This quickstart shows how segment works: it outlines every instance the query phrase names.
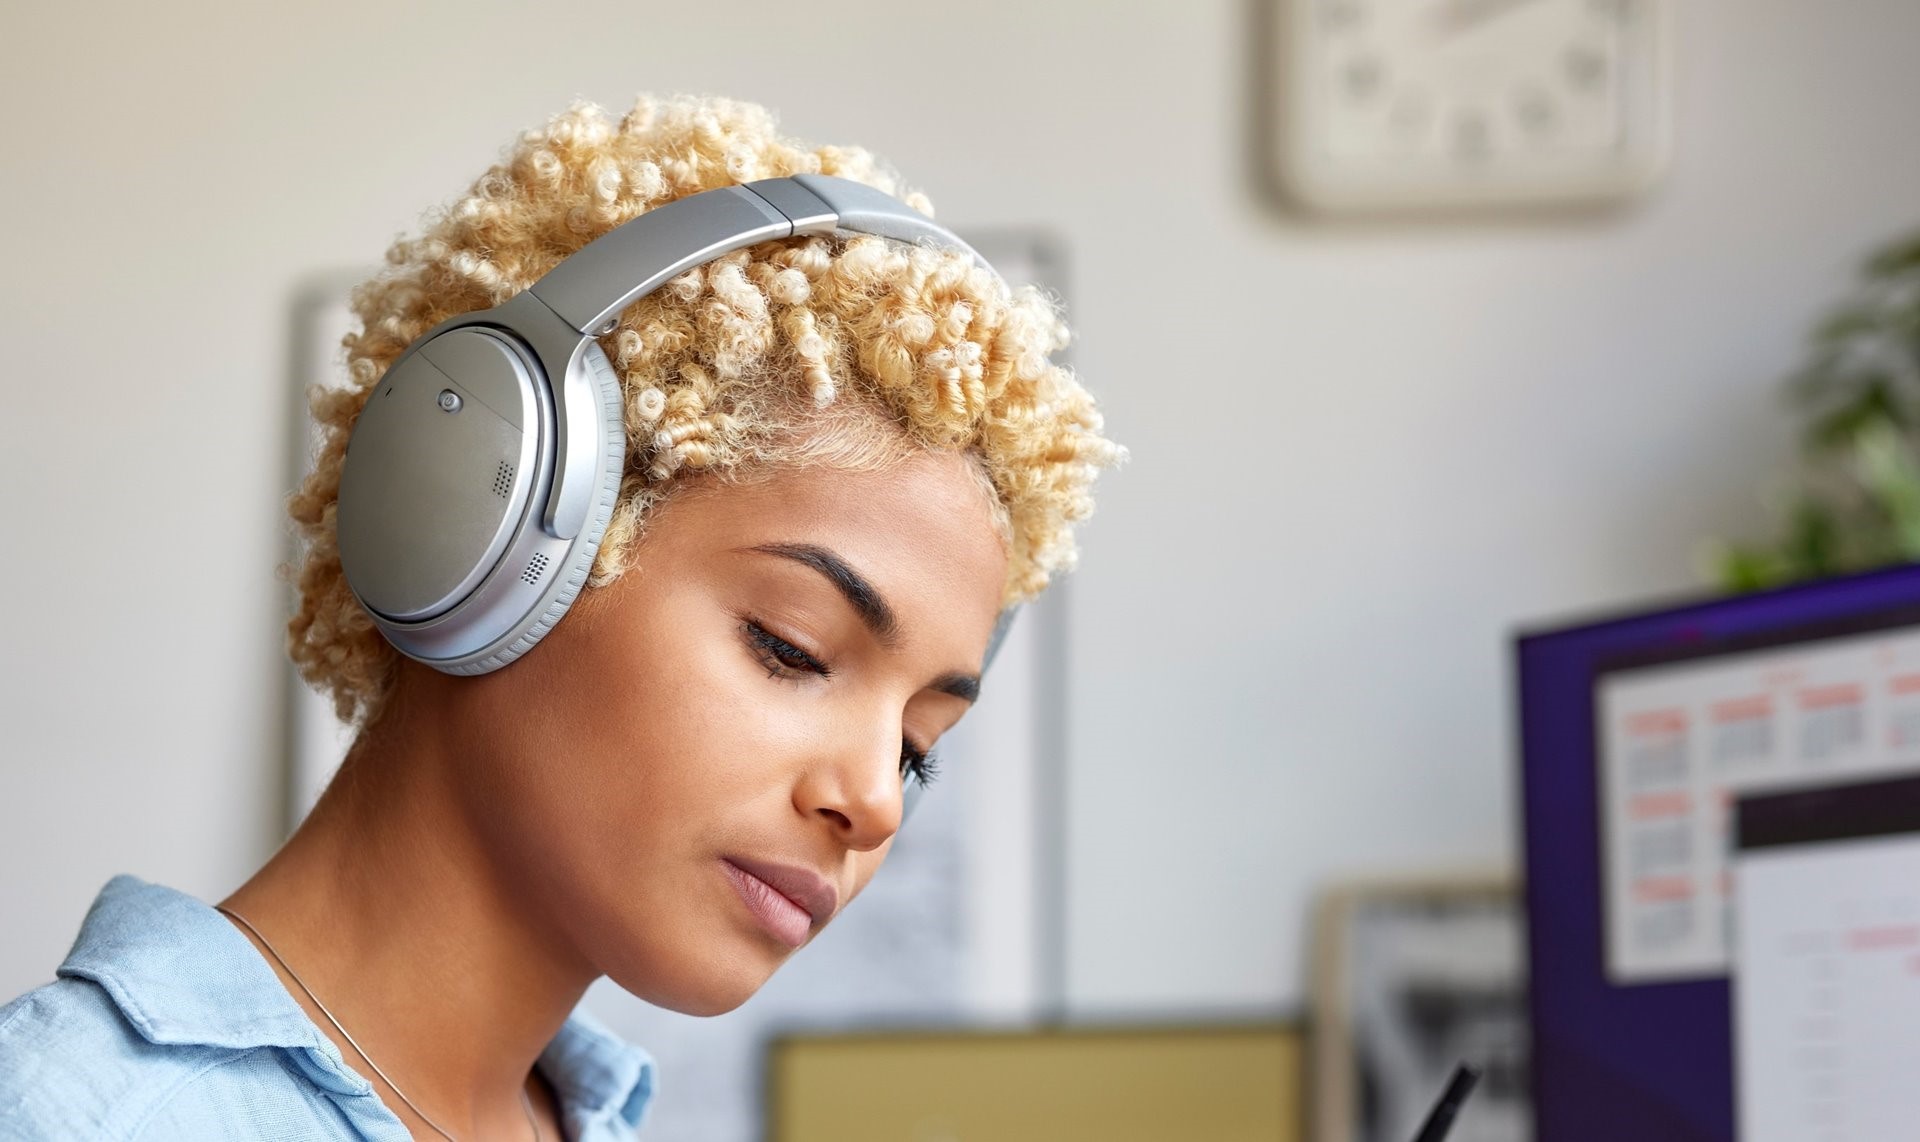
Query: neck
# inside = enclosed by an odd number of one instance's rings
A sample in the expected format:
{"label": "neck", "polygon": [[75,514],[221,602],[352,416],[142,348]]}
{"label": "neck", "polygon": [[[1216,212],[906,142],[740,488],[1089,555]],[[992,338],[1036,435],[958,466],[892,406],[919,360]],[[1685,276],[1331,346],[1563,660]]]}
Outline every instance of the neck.
{"label": "neck", "polygon": [[[357,1043],[431,1120],[460,1138],[527,1136],[523,1098],[531,1068],[596,975],[591,968],[551,938],[536,909],[517,899],[463,813],[454,785],[460,771],[449,747],[396,709],[357,743],[344,770],[291,839],[256,875],[223,902],[255,925]],[[293,996],[406,1123],[422,1127],[279,966],[274,965]]]}

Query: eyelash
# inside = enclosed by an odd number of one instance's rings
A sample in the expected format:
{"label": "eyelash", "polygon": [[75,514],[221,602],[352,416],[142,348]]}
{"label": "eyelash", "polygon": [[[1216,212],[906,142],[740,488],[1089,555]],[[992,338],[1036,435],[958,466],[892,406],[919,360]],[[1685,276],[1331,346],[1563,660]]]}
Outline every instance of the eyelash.
{"label": "eyelash", "polygon": [[903,739],[902,743],[901,766],[903,777],[909,773],[913,774],[923,788],[932,785],[939,772],[938,758],[933,752],[916,750],[910,743]]}
{"label": "eyelash", "polygon": [[[790,677],[798,673],[810,673],[825,678],[833,676],[832,668],[812,655],[774,634],[752,618],[743,621],[743,630],[770,678]],[[912,773],[923,787],[932,784],[940,771],[937,756],[930,751],[920,751],[903,737],[901,752],[901,770],[903,777]]]}
{"label": "eyelash", "polygon": [[826,677],[832,677],[832,669],[810,654],[772,633],[759,623],[748,618],[743,625],[749,640],[754,643],[762,664],[768,671],[769,677],[780,677],[785,673],[804,672]]}

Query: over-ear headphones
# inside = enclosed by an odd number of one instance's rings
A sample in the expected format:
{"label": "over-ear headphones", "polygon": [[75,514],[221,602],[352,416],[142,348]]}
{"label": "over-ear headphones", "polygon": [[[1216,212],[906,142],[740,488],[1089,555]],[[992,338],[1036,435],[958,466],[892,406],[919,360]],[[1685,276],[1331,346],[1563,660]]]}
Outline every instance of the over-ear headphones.
{"label": "over-ear headphones", "polygon": [[[395,360],[372,391],[352,431],[340,480],[336,521],[341,562],[349,587],[388,641],[403,654],[446,673],[474,676],[504,667],[535,645],[570,608],[590,571],[620,488],[626,450],[619,380],[596,338],[611,332],[624,309],[684,271],[756,242],[839,230],[935,244],[987,262],[955,234],[882,191],[838,177],[804,174],[705,191],[649,210],[587,244],[527,289],[494,308],[455,316],[422,334]],[[990,661],[1008,626],[1012,610],[1002,615],[987,653]]]}

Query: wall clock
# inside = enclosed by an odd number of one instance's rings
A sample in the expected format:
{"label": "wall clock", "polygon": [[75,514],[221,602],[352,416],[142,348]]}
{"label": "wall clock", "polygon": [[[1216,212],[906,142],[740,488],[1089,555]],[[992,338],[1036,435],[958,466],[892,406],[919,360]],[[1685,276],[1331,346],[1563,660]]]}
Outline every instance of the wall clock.
{"label": "wall clock", "polygon": [[1279,11],[1275,125],[1277,174],[1292,199],[1311,209],[1331,214],[1617,202],[1647,189],[1665,166],[1669,150],[1672,0],[1277,0]]}

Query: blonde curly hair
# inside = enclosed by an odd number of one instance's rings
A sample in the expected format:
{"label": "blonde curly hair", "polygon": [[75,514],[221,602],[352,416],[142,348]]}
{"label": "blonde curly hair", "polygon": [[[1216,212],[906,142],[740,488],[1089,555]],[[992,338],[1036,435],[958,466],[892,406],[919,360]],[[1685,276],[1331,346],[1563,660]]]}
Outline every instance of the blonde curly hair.
{"label": "blonde curly hair", "polygon": [[[1014,289],[961,254],[836,234],[764,242],[686,272],[628,308],[601,342],[621,379],[628,450],[621,492],[588,580],[589,590],[616,580],[627,567],[650,509],[691,473],[739,476],[807,462],[872,468],[919,448],[961,450],[972,456],[992,492],[1010,557],[1004,602],[1029,599],[1076,559],[1071,524],[1090,515],[1093,478],[1124,453],[1103,435],[1091,395],[1051,356],[1069,336],[1055,302],[1031,286]],[[348,589],[336,544],[335,511],[346,445],[355,420],[384,371],[416,337],[448,317],[504,303],[591,240],[655,206],[719,186],[808,172],[850,178],[897,196],[928,215],[932,206],[863,148],[806,145],[780,135],[768,110],[735,100],[643,97],[617,122],[592,103],[580,102],[526,133],[453,205],[430,212],[421,236],[395,240],[382,273],[351,291],[360,329],[345,336],[346,383],[315,387],[308,397],[321,437],[312,473],[288,501],[304,549],[295,570],[299,603],[288,625],[288,652],[308,682],[330,694],[341,720],[363,725],[377,717],[393,684],[399,659]]]}

